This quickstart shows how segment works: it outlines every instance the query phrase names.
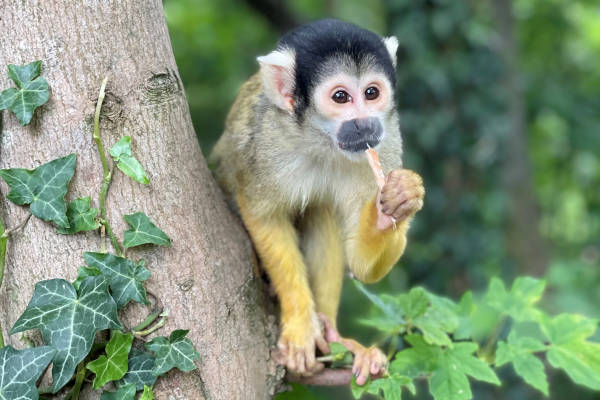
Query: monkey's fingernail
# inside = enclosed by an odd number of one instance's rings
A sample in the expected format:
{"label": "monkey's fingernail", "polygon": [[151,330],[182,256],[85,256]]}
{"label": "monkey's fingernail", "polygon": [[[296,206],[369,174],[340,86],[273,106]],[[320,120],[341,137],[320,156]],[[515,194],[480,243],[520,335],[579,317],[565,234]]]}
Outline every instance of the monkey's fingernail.
{"label": "monkey's fingernail", "polygon": [[359,378],[357,377],[359,376],[361,372],[361,368],[358,368],[354,374],[355,378]]}

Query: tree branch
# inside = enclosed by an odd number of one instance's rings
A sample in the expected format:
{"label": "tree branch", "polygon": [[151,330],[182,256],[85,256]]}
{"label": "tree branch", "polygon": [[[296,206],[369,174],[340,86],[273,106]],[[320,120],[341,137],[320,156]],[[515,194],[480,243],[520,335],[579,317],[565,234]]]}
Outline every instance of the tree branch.
{"label": "tree branch", "polygon": [[297,383],[316,386],[345,386],[350,384],[352,379],[352,371],[349,369],[334,369],[328,368],[316,374],[308,377],[288,374],[287,377],[287,381]]}

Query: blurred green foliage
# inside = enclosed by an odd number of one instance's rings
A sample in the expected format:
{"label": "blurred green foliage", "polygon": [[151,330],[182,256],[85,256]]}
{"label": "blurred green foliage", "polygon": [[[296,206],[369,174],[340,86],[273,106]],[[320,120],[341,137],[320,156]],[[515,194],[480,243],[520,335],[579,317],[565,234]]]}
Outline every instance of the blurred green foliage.
{"label": "blurred green foliage", "polygon": [[[553,312],[570,311],[600,318],[600,136],[600,6],[597,0],[475,0],[327,0],[279,1],[299,23],[323,17],[342,18],[385,35],[396,35],[400,40],[397,97],[405,146],[405,165],[423,175],[427,191],[425,206],[414,221],[405,257],[383,282],[370,286],[370,290],[397,293],[420,284],[438,294],[454,298],[467,289],[482,290],[493,275],[511,279],[534,268],[509,252],[511,240],[527,244],[533,238],[513,235],[510,207],[524,207],[509,189],[506,158],[515,155],[509,137],[514,134],[514,112],[523,114],[523,131],[520,137],[527,150],[521,162],[532,171],[528,186],[517,188],[533,195],[534,207],[540,214],[531,218],[535,231],[545,242],[544,254],[532,254],[533,259],[549,260],[546,275],[550,292],[545,307]],[[177,63],[187,92],[194,125],[204,152],[208,153],[222,130],[226,114],[241,84],[257,70],[256,56],[270,52],[280,35],[273,20],[259,13],[242,0],[164,0],[164,4]],[[370,314],[371,308],[351,285],[345,285],[339,320],[341,332],[368,342],[377,339],[376,331],[358,325],[357,320]],[[540,395],[529,389],[509,369],[501,370],[502,388],[473,385],[475,399],[537,399]],[[549,388],[556,398],[592,399],[594,395],[576,388],[564,374],[552,373]],[[298,388],[281,399],[350,399],[349,390]],[[504,17],[493,2],[508,3],[514,37],[507,39],[500,28]],[[506,63],[506,43],[514,45],[515,57],[513,70]]]}

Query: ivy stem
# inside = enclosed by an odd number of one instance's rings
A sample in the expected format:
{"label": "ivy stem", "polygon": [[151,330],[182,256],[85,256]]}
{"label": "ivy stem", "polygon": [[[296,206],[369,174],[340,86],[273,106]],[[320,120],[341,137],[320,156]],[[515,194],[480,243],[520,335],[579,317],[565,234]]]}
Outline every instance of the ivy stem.
{"label": "ivy stem", "polygon": [[[6,249],[7,243],[7,237],[4,236],[5,230],[5,226],[3,221],[0,217],[0,229],[1,233],[0,240],[0,289],[3,281],[5,266]],[[0,323],[0,349],[5,346],[4,341],[2,330],[2,326]]]}
{"label": "ivy stem", "polygon": [[94,120],[94,126],[93,137],[97,144],[103,168],[105,180],[108,175],[110,171],[102,142],[101,142],[99,126],[100,114],[102,105],[105,95],[105,90],[108,78],[106,76],[102,82],[96,106]]}
{"label": "ivy stem", "polygon": [[77,367],[76,378],[74,386],[64,399],[67,400],[78,400],[81,388],[86,375],[86,369],[85,365],[87,360],[83,360]]}
{"label": "ivy stem", "polygon": [[489,359],[493,357],[494,351],[493,351],[495,346],[502,331],[502,329],[507,318],[507,315],[502,315],[495,326],[493,331],[480,353],[484,359]]}
{"label": "ivy stem", "polygon": [[160,313],[161,318],[155,325],[148,329],[147,330],[139,331],[132,330],[132,334],[137,338],[141,338],[150,334],[159,329],[165,325],[168,317],[168,310],[164,311],[161,315]]}
{"label": "ivy stem", "polygon": [[26,216],[20,224],[12,228],[6,230],[5,229],[1,236],[0,234],[0,239],[6,239],[12,233],[25,227],[25,226],[28,222],[32,214],[29,211]]}
{"label": "ivy stem", "polygon": [[107,220],[106,204],[106,197],[111,183],[113,172],[113,167],[109,165],[101,139],[99,126],[100,116],[102,105],[105,95],[105,90],[108,78],[109,77],[105,77],[101,85],[96,106],[94,118],[94,122],[93,137],[97,145],[103,169],[103,181],[99,198],[100,220],[111,240],[112,245],[117,255],[121,257],[122,249]]}
{"label": "ivy stem", "polygon": [[147,318],[143,320],[140,324],[136,325],[132,330],[133,332],[137,332],[141,331],[146,328],[151,324],[160,316],[161,312],[162,311],[155,311],[147,316]]}

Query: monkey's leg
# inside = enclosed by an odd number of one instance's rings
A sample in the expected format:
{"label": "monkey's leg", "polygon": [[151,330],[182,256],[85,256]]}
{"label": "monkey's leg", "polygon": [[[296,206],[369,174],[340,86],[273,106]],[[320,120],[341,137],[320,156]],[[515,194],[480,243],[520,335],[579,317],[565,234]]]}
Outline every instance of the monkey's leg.
{"label": "monkey's leg", "polygon": [[301,374],[309,374],[323,368],[322,364],[315,362],[315,344],[324,352],[328,352],[328,344],[323,338],[320,324],[314,310],[314,304],[307,277],[307,272],[298,245],[297,235],[288,215],[282,213],[259,218],[253,214],[242,196],[238,195],[238,203],[243,220],[251,236],[261,261],[271,280],[280,301],[281,311],[281,332],[278,344],[283,359],[282,363],[291,371]]}
{"label": "monkey's leg", "polygon": [[308,268],[310,285],[316,304],[316,310],[329,318],[335,326],[343,279],[344,269],[344,262],[343,245],[340,231],[335,216],[331,207],[323,206],[315,206],[306,211],[300,225],[300,230],[302,237],[302,252]]}

